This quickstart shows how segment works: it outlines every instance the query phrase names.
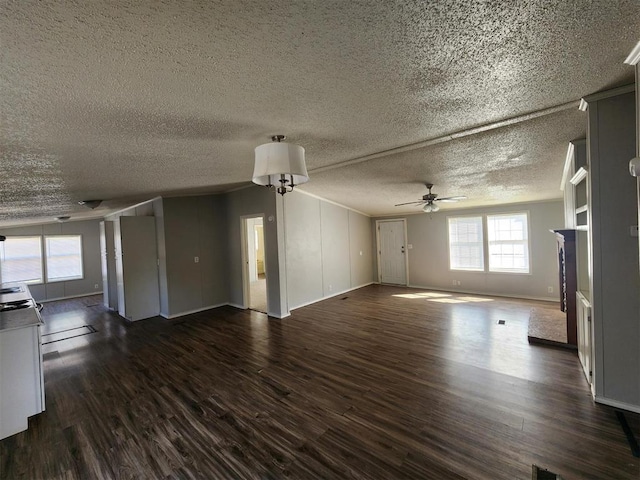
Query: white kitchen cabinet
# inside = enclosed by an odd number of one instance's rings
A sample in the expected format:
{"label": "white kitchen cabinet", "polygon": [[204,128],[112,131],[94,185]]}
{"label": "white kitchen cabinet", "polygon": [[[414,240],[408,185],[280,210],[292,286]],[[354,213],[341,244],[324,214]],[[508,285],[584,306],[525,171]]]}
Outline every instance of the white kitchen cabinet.
{"label": "white kitchen cabinet", "polygon": [[[0,313],[0,439],[5,438],[28,429],[28,418],[45,410],[44,384],[40,330],[42,322],[33,302],[29,308]],[[23,285],[21,293],[0,296],[0,302],[28,299],[30,295],[27,287]]]}
{"label": "white kitchen cabinet", "polygon": [[150,216],[121,216],[114,223],[114,233],[116,257],[116,270],[119,314],[130,321],[135,321],[159,315],[160,311],[160,303],[155,218]]}

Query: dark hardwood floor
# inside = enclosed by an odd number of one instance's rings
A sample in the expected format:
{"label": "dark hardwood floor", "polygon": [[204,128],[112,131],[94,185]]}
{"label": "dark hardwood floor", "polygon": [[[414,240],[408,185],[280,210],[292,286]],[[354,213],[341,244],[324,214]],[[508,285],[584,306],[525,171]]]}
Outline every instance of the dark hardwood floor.
{"label": "dark hardwood floor", "polygon": [[[539,303],[497,298],[446,294],[374,285],[294,311],[291,317],[283,320],[268,319],[263,314],[226,307],[173,320],[155,318],[130,324],[102,307],[98,296],[44,305],[45,333],[92,324],[98,332],[45,345],[46,412],[30,419],[30,429],[0,442],[0,477],[4,479],[183,479],[306,478],[331,479],[530,479],[533,463],[562,475],[566,479],[640,479],[640,461],[634,458],[612,409],[594,404],[574,352],[527,344],[527,321],[530,309]],[[626,416],[638,435],[640,423],[636,414]]]}

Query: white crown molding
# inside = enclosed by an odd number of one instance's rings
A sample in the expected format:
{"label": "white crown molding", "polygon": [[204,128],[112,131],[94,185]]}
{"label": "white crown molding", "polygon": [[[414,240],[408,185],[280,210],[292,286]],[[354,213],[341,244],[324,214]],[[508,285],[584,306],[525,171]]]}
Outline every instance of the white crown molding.
{"label": "white crown molding", "polygon": [[[583,102],[588,105],[590,103],[601,100],[620,95],[635,92],[635,84],[631,84],[623,86],[604,91],[594,93],[586,96],[581,99],[580,105],[582,108]],[[583,110],[586,111],[586,108]]]}
{"label": "white crown molding", "polygon": [[637,65],[640,61],[640,42],[638,42],[638,43],[632,50],[628,56],[624,61],[625,64],[632,65]]}
{"label": "white crown molding", "polygon": [[158,196],[153,198],[133,205],[114,211],[107,214],[102,215],[104,218],[119,214],[124,212],[141,206],[150,203],[152,203],[157,200],[162,200],[162,196]]}
{"label": "white crown molding", "polygon": [[305,191],[298,188],[294,191],[314,198],[325,202],[331,204],[341,207],[367,217],[371,218],[371,215],[360,211],[353,208],[325,198]]}
{"label": "white crown molding", "polygon": [[580,101],[578,108],[581,111],[586,112],[588,108],[588,104],[583,97]]}
{"label": "white crown molding", "polygon": [[563,170],[563,173],[560,186],[560,190],[563,191],[565,190],[565,186],[568,178],[574,156],[575,147],[573,143],[569,141],[569,145],[568,147]]}
{"label": "white crown molding", "polygon": [[584,166],[579,168],[569,181],[574,186],[580,183],[582,180],[586,178],[588,174],[588,170],[586,166]]}

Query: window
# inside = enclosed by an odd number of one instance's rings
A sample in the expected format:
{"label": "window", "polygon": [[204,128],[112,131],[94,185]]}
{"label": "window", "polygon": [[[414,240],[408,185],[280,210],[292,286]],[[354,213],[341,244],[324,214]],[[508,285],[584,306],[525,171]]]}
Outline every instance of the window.
{"label": "window", "polygon": [[53,282],[77,279],[83,278],[82,249],[81,236],[46,236],[45,241],[47,282]]}
{"label": "window", "polygon": [[41,236],[34,236],[32,237],[8,237],[4,242],[0,242],[0,248],[1,276],[2,282],[43,283],[43,270],[41,240]]}
{"label": "window", "polygon": [[488,257],[489,271],[496,272],[529,273],[528,221],[526,212],[517,214],[487,215]]}
{"label": "window", "polygon": [[482,217],[453,217],[455,218],[448,218],[450,269],[457,270],[484,271],[483,236]]}
{"label": "window", "polygon": [[[511,214],[486,215],[486,223],[483,224],[483,216],[467,217],[448,217],[448,226],[450,265],[450,270],[485,271],[485,257],[487,260],[489,272],[517,273],[530,273],[530,269],[528,229],[528,213],[515,213]],[[483,234],[486,227],[486,242]]]}
{"label": "window", "polygon": [[67,235],[63,236],[44,236],[44,250],[45,254],[43,263],[43,237],[39,236],[21,237],[8,237],[4,242],[0,242],[0,277],[2,282],[22,282],[30,284],[44,283],[44,276],[47,282],[53,282],[79,279],[83,279],[82,246],[82,238],[78,235]]}

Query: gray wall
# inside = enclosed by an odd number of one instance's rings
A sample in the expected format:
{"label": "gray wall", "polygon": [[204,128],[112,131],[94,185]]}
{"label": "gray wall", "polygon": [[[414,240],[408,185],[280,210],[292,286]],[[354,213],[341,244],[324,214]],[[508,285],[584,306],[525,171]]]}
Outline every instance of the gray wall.
{"label": "gray wall", "polygon": [[166,275],[168,302],[165,314],[170,317],[227,303],[229,294],[227,280],[227,255],[225,202],[222,196],[211,195],[163,199],[163,220],[165,251]]}
{"label": "gray wall", "polygon": [[[564,223],[564,207],[562,201],[547,202],[443,211],[435,213],[393,217],[407,219],[408,243],[412,245],[413,249],[407,249],[409,268],[409,286],[474,293],[554,300],[559,300],[557,260],[555,236],[548,230],[562,227]],[[530,264],[531,274],[522,274],[454,271],[449,269],[447,216],[498,214],[525,211],[529,213],[531,259]],[[548,293],[548,286],[553,288],[553,293]]]}
{"label": "gray wall", "polygon": [[284,196],[284,222],[285,232],[287,287],[289,309],[293,309],[351,289],[359,287],[373,282],[372,247],[372,237],[370,225],[370,218],[350,210],[296,191]]}
{"label": "gray wall", "polygon": [[8,236],[33,235],[82,235],[84,279],[32,285],[28,286],[34,298],[38,301],[43,301],[90,294],[102,294],[102,281],[100,255],[99,228],[100,219],[95,220],[75,221],[8,228],[3,228],[1,234]]}
{"label": "gray wall", "polygon": [[[157,198],[105,218],[115,220],[121,216],[154,216],[156,220],[156,237],[158,250],[159,268],[160,310],[161,315],[169,318],[227,303],[229,296],[228,281],[226,201],[223,196],[215,195],[168,198]],[[195,263],[195,256],[199,261]]]}
{"label": "gray wall", "polygon": [[264,215],[265,264],[266,270],[268,311],[269,315],[280,318],[289,314],[284,300],[287,288],[283,283],[279,273],[283,264],[283,252],[279,245],[279,238],[282,238],[282,232],[279,226],[278,213],[281,209],[282,197],[266,188],[255,186],[231,192],[225,195],[227,220],[228,267],[229,303],[235,306],[242,307],[244,303],[243,293],[242,268],[241,216]]}

